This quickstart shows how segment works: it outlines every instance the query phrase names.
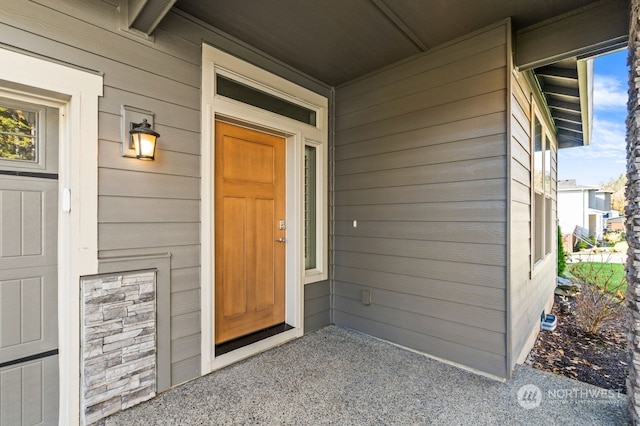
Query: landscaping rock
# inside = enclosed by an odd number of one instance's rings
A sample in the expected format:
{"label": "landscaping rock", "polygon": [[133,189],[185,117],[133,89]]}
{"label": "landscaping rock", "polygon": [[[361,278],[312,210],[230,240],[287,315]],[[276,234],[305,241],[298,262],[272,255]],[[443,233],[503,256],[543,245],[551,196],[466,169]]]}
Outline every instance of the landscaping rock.
{"label": "landscaping rock", "polygon": [[572,285],[572,281],[570,279],[562,277],[557,277],[557,284],[558,286],[562,285],[564,286],[568,286]]}
{"label": "landscaping rock", "polygon": [[573,296],[580,291],[581,287],[579,283],[574,282],[566,278],[558,277],[555,292],[556,295],[565,296]]}

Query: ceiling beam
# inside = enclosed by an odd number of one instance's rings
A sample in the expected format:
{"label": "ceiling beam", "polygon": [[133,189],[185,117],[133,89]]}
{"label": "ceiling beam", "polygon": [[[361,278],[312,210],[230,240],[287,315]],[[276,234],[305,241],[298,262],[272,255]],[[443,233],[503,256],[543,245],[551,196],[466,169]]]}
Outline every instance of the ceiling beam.
{"label": "ceiling beam", "polygon": [[162,20],[177,0],[124,0],[128,2],[128,14],[127,18],[129,27],[142,32],[150,36],[157,26]]}
{"label": "ceiling beam", "polygon": [[567,121],[559,120],[554,120],[555,124],[558,129],[562,129],[580,134],[581,137],[582,135],[582,126],[581,124],[573,123]]}
{"label": "ceiling beam", "polygon": [[587,56],[618,48],[627,44],[630,12],[630,0],[602,0],[579,9],[541,22],[517,31],[515,38],[515,66],[521,71],[548,65],[570,57]]}
{"label": "ceiling beam", "polygon": [[423,52],[429,51],[429,46],[423,43],[418,37],[396,14],[385,4],[383,0],[370,0],[393,24],[419,49]]}
{"label": "ceiling beam", "polygon": [[573,80],[578,80],[578,73],[576,69],[555,67],[553,66],[545,66],[535,70],[536,75],[545,77],[558,78]]}
{"label": "ceiling beam", "polygon": [[545,85],[542,89],[543,92],[553,95],[557,95],[569,97],[573,97],[579,99],[580,95],[579,90],[575,88],[564,87],[552,85]]}
{"label": "ceiling beam", "polygon": [[570,102],[561,101],[553,99],[549,99],[546,104],[551,108],[562,110],[567,110],[565,111],[581,114],[581,109],[579,104]]}
{"label": "ceiling beam", "polygon": [[582,122],[581,115],[577,113],[570,113],[563,110],[555,110],[552,114],[553,118],[559,120],[580,124],[582,124]]}

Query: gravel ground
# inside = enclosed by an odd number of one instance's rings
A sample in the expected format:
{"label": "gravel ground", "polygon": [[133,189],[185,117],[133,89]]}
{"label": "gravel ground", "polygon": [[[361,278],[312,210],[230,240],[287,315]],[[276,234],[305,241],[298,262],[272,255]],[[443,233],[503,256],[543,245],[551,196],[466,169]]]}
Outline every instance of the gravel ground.
{"label": "gravel ground", "polygon": [[377,425],[381,424],[492,425],[500,424],[519,425],[542,424],[583,425],[594,424],[627,424],[627,396],[524,366],[517,367],[512,378],[506,382],[496,381],[429,358],[368,336],[334,326],[323,329],[175,388],[150,401],[105,419],[104,425],[141,425],[312,424]]}

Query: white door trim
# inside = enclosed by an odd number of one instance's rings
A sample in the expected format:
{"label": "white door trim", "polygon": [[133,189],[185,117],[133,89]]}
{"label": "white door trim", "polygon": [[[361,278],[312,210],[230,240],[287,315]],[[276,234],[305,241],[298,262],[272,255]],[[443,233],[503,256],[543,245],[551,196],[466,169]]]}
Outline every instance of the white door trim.
{"label": "white door trim", "polygon": [[[323,160],[327,158],[328,99],[322,96],[210,46],[203,44],[202,89],[201,192],[201,374],[206,374],[214,370],[302,335],[304,317],[303,313],[305,273],[304,266],[303,206],[304,144],[311,141],[321,147]],[[286,209],[287,225],[285,313],[286,322],[295,328],[288,331],[221,356],[215,357],[214,342],[214,302],[215,266],[214,261],[215,233],[213,217],[214,207],[214,124],[216,119],[221,119],[261,131],[271,132],[286,137]],[[316,111],[317,125],[313,126],[255,107],[216,95],[215,76],[218,71],[248,85]]]}
{"label": "white door trim", "polygon": [[[59,372],[60,379],[59,394],[59,424],[72,425],[79,424],[80,406],[80,339],[79,332],[80,326],[79,285],[81,276],[96,274],[98,270],[97,249],[98,98],[103,92],[103,80],[102,76],[12,51],[0,48],[0,84],[6,90],[27,91],[32,95],[58,102],[60,106],[59,163],[58,232],[58,318]],[[67,201],[62,199],[65,187],[70,190],[69,211],[63,210]]]}

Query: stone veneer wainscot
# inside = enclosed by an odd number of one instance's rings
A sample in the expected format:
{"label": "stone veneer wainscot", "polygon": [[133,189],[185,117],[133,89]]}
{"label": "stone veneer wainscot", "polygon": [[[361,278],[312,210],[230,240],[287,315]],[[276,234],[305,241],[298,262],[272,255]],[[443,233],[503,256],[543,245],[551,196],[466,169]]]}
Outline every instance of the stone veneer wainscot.
{"label": "stone veneer wainscot", "polygon": [[111,414],[130,407],[155,396],[156,388],[156,271],[142,271],[136,272],[86,277],[82,278],[82,374],[81,387],[83,424],[92,424]]}

